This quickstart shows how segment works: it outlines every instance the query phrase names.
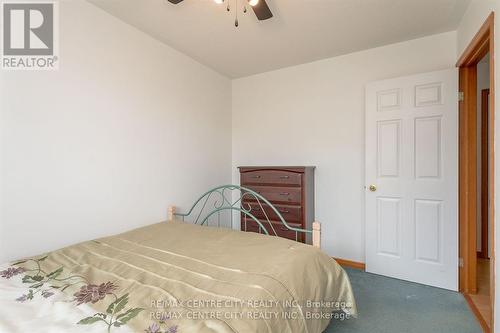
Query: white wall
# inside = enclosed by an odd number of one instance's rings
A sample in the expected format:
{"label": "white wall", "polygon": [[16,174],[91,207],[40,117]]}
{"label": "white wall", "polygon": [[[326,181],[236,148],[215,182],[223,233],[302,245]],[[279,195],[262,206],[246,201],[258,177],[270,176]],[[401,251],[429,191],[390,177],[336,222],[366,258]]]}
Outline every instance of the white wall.
{"label": "white wall", "polygon": [[82,0],[69,0],[60,2],[60,70],[52,72],[0,72],[0,262],[55,249],[62,246],[160,221],[166,218],[167,205],[174,203],[185,207],[209,187],[231,181],[231,84],[229,80],[102,11]]}
{"label": "white wall", "polygon": [[[497,67],[495,69],[495,82],[500,82],[499,68],[500,60],[499,46],[500,40],[498,36],[500,36],[500,22],[499,18],[500,12],[500,0],[472,0],[457,30],[457,58],[465,49],[486,19],[492,11],[496,11],[495,24],[495,62]],[[494,234],[495,253],[500,253],[499,249],[500,243],[500,184],[500,155],[497,148],[500,143],[500,134],[495,135],[495,169],[494,173],[495,187],[494,202],[495,218],[495,236]],[[498,324],[500,316],[500,306],[498,306],[498,302],[500,295],[500,272],[497,259],[495,263],[496,289],[495,287],[494,328],[494,332],[500,332],[500,325]],[[495,133],[500,133],[500,118],[498,115],[498,95],[500,97],[499,84],[495,84]]]}
{"label": "white wall", "polygon": [[388,78],[453,67],[456,60],[456,34],[451,32],[346,55],[239,79],[233,81],[233,181],[238,182],[237,165],[316,165],[316,219],[323,223],[322,246],[332,256],[358,261],[364,261],[364,106],[364,89],[367,82]]}

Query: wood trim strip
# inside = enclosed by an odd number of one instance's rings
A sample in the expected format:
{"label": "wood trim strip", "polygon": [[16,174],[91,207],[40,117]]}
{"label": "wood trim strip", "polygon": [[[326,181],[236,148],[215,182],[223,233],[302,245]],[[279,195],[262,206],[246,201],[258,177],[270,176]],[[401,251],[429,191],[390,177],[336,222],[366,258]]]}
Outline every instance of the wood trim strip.
{"label": "wood trim strip", "polygon": [[490,33],[493,33],[494,18],[494,14],[492,11],[483,24],[480,29],[473,38],[456,63],[456,67],[470,66],[473,65],[487,54],[490,49]]}
{"label": "wood trim strip", "polygon": [[463,295],[467,303],[474,315],[475,316],[484,332],[487,333],[491,332],[489,326],[476,306],[469,295],[465,293]]}
{"label": "wood trim strip", "polygon": [[483,89],[481,92],[481,146],[481,159],[480,163],[481,167],[481,208],[480,206],[481,214],[481,250],[478,255],[482,258],[488,258],[488,248],[489,244],[488,235],[488,219],[489,211],[488,213],[489,181],[488,177],[489,173],[489,167],[488,163],[489,157],[489,125],[488,127],[489,119],[489,107],[488,103],[489,95],[489,89]]}
{"label": "wood trim strip", "polygon": [[489,33],[489,51],[490,55],[489,66],[490,84],[489,107],[489,125],[488,137],[489,143],[488,147],[489,163],[488,185],[489,195],[489,203],[488,207],[489,215],[489,229],[490,273],[490,297],[492,318],[491,319],[491,327],[494,327],[495,317],[494,315],[495,311],[495,244],[494,240],[495,228],[495,211],[494,207],[495,197],[494,157],[495,123],[495,41],[494,12],[492,12],[489,17],[489,22],[490,26]]}
{"label": "wood trim strip", "polygon": [[459,287],[460,291],[468,293],[475,293],[477,289],[476,284],[476,262],[477,258],[476,247],[476,213],[477,189],[476,185],[477,179],[477,135],[476,98],[477,90],[476,86],[477,78],[477,66],[469,66],[467,67],[460,67],[460,91],[464,92],[464,100],[459,103],[459,219],[459,241],[460,245],[459,254],[463,261],[463,267],[459,267]]}
{"label": "wood trim strip", "polygon": [[356,269],[365,270],[365,263],[353,261],[345,259],[333,257],[333,258],[339,265]]}

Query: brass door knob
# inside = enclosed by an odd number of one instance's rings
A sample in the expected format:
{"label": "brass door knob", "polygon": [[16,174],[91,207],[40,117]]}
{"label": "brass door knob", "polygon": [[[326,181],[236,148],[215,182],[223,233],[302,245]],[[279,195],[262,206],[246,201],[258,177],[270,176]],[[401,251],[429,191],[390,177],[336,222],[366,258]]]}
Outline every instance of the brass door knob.
{"label": "brass door knob", "polygon": [[372,192],[375,192],[377,189],[376,185],[372,184],[369,186],[369,190]]}

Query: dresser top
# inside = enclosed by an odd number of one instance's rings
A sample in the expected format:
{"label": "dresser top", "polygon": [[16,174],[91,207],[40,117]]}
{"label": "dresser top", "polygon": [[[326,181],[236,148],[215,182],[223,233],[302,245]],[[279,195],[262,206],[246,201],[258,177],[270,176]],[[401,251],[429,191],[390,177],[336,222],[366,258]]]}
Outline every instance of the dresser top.
{"label": "dresser top", "polygon": [[316,166],[239,166],[238,169],[242,172],[244,172],[254,170],[282,170],[297,171],[314,170]]}

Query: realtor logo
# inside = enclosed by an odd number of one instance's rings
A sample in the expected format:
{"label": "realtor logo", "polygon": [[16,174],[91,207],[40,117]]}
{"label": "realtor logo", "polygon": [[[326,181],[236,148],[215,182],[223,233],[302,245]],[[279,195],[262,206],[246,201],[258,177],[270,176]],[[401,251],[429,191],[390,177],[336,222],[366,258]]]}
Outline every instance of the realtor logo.
{"label": "realtor logo", "polygon": [[57,69],[58,62],[57,47],[58,27],[56,19],[57,11],[57,3],[53,2],[2,2],[2,25],[3,29],[2,38],[2,58],[1,65],[2,69],[19,70],[46,70]]}

